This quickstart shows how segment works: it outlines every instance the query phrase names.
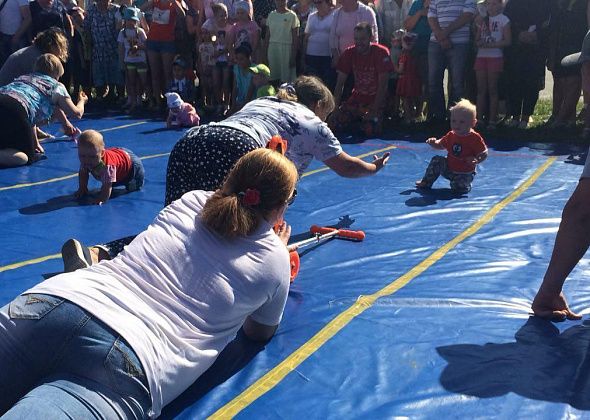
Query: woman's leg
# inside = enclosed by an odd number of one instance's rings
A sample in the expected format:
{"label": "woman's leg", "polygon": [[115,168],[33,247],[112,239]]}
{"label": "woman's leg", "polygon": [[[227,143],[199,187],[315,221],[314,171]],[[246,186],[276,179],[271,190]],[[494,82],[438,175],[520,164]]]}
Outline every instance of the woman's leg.
{"label": "woman's leg", "polygon": [[163,87],[163,92],[171,82],[173,77],[172,73],[173,63],[175,55],[174,53],[166,52],[161,53],[161,60],[163,72],[162,79],[164,84]]}
{"label": "woman's leg", "polygon": [[229,104],[231,96],[230,75],[230,69],[229,65],[222,69],[222,80],[223,98],[223,102],[225,109],[228,109],[230,104]]}
{"label": "woman's leg", "polygon": [[213,97],[214,99],[213,105],[218,106],[222,105],[223,103],[222,77],[222,69],[216,66],[212,66],[212,77],[214,93]]}
{"label": "woman's leg", "polygon": [[133,111],[136,105],[136,99],[137,93],[136,89],[137,83],[137,72],[135,68],[126,68],[126,87],[127,91],[128,99],[127,103],[129,104],[129,112]]}
{"label": "woman's leg", "polygon": [[0,149],[0,168],[8,168],[22,166],[28,164],[28,156],[23,152],[19,150],[7,148],[8,149]]}
{"label": "woman's leg", "polygon": [[157,51],[148,49],[147,54],[151,73],[151,77],[152,95],[153,104],[158,105],[161,98],[162,84],[161,80],[163,76],[162,73],[163,72],[162,63],[160,55],[162,55]]}
{"label": "woman's leg", "polygon": [[539,80],[534,79],[532,80],[528,80],[524,83],[524,87],[522,104],[522,111],[521,122],[528,122],[530,118],[534,113],[534,110],[539,97],[539,91],[540,85]]}
{"label": "woman's leg", "polygon": [[557,121],[568,124],[575,124],[576,118],[576,107],[580,98],[581,86],[581,76],[577,75],[570,76],[563,77],[563,100],[559,111]]}
{"label": "woman's leg", "polygon": [[487,70],[476,70],[477,90],[477,100],[476,104],[477,112],[477,119],[479,123],[483,123],[484,119],[484,116],[488,116],[488,119],[491,119],[487,112],[488,82],[488,74]]}
{"label": "woman's leg", "polygon": [[[21,390],[15,401],[8,401],[4,393],[0,393],[0,399],[8,405],[9,410],[3,418],[10,419],[35,418],[94,418],[146,418],[150,403],[149,393],[145,374],[137,356],[128,343],[110,328],[76,305],[64,299],[44,294],[31,294],[18,297],[10,305],[10,311],[3,311],[0,326],[4,328],[0,348],[5,347],[6,341],[13,343],[13,347],[20,350],[16,357],[12,356],[6,362],[8,371],[13,382],[20,384],[21,378],[14,375],[11,361],[26,367],[24,375],[28,382],[26,387],[18,386]],[[51,415],[59,412],[59,416]]]}
{"label": "woman's leg", "polygon": [[498,104],[499,100],[498,85],[499,78],[501,73],[499,72],[488,72],[487,88],[489,97],[488,122],[494,124],[498,121]]}
{"label": "woman's leg", "polygon": [[552,72],[553,81],[552,98],[552,108],[550,120],[553,121],[558,117],[559,111],[563,103],[563,84],[562,82],[563,78],[557,76],[555,72]]}

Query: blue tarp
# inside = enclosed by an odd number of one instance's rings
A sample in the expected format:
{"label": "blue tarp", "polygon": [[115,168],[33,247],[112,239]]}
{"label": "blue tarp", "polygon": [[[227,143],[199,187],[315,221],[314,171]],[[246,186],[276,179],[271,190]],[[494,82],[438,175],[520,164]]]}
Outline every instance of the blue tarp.
{"label": "blue tarp", "polygon": [[[250,418],[476,418],[565,418],[590,417],[590,359],[586,361],[590,330],[584,321],[553,324],[530,317],[530,305],[550,257],[563,206],[576,185],[585,157],[585,148],[542,144],[490,143],[490,156],[479,168],[471,192],[458,197],[450,192],[448,182],[441,178],[430,192],[413,188],[435,151],[421,141],[373,139],[343,146],[352,156],[392,147],[390,164],[375,177],[349,180],[339,177],[316,162],[298,184],[299,196],[286,215],[296,238],[306,237],[311,225],[337,225],[366,232],[364,243],[334,240],[301,250],[301,272],[292,286],[283,321],[275,338],[262,349],[238,336],[209,372],[164,411],[163,418],[202,418],[215,413]],[[0,250],[0,306],[46,277],[62,270],[59,248],[71,236],[91,245],[137,233],[148,225],[163,205],[167,155],[182,132],[162,130],[164,123],[113,117],[81,121],[80,128],[103,129],[107,146],[126,146],[145,159],[146,185],[142,191],[115,197],[101,207],[73,200],[78,166],[75,143],[57,139],[44,145],[49,158],[32,166],[0,171]],[[574,310],[586,313],[590,298],[586,283],[588,260],[583,259],[564,288]]]}

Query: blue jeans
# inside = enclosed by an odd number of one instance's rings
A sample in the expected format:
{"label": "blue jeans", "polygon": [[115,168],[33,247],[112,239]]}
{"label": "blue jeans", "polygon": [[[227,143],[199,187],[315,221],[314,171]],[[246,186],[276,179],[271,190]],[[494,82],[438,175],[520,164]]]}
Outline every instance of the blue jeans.
{"label": "blue jeans", "polygon": [[469,50],[469,44],[453,44],[452,48],[446,49],[441,48],[440,44],[436,42],[430,42],[428,49],[428,63],[429,69],[428,73],[429,107],[429,118],[445,119],[446,115],[446,110],[443,83],[445,67],[449,69],[449,80],[451,84],[451,90],[449,93],[449,104],[455,104],[458,100],[462,98],[464,90],[464,74],[466,67],[466,61]]}
{"label": "blue jeans", "polygon": [[128,155],[130,157],[132,165],[131,171],[128,178],[125,181],[113,183],[113,187],[122,186],[126,187],[127,191],[131,192],[139,190],[143,187],[144,183],[145,173],[144,167],[140,158],[128,149],[122,148]]}
{"label": "blue jeans", "polygon": [[147,382],[142,366],[137,356],[124,339],[106,325],[76,305],[64,299],[44,294],[29,294],[20,296],[0,310],[0,415],[4,414],[3,419],[124,419],[147,419],[151,403]]}

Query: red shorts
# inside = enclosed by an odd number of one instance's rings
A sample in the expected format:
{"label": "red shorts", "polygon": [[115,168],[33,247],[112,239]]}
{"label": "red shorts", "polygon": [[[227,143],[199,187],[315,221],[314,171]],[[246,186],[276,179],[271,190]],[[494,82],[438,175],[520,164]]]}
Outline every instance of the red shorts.
{"label": "red shorts", "polygon": [[477,57],[475,61],[474,68],[475,71],[502,72],[503,68],[504,61],[503,57]]}

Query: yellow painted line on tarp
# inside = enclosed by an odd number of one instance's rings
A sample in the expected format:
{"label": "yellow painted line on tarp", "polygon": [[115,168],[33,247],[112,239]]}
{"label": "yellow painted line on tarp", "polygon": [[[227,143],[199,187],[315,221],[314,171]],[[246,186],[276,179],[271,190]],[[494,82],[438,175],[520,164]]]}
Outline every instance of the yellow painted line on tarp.
{"label": "yellow painted line on tarp", "polygon": [[[47,256],[33,259],[4,266],[0,266],[0,272],[16,269],[29,265],[35,264],[49,260],[59,258],[61,258],[61,254],[55,254]],[[27,186],[38,185],[44,183],[48,183],[70,178],[77,176],[78,174],[74,174],[59,178],[55,178],[51,180],[41,181],[35,183],[25,184],[21,184],[9,187],[0,188],[0,191],[7,189],[19,188],[23,188]],[[361,158],[380,153],[394,148],[397,146],[390,146],[385,148],[379,149],[356,156],[357,158]],[[322,168],[304,173],[302,177],[308,176],[329,169],[327,166]],[[142,160],[170,155],[170,153],[162,153],[160,154],[150,155],[141,158]]]}
{"label": "yellow painted line on tarp", "polygon": [[338,315],[310,339],[270,371],[255,382],[231,401],[212,414],[208,419],[228,419],[234,417],[256,400],[272,389],[309,357],[319,349],[356,317],[371,307],[377,299],[394,294],[442,258],[457,245],[477,232],[509,204],[521,195],[555,162],[556,158],[552,157],[536,170],[533,174],[508,196],[495,205],[473,224],[450,241],[445,244],[409,271],[372,295],[360,296],[353,305]]}
{"label": "yellow painted line on tarp", "polygon": [[17,269],[29,265],[40,263],[49,260],[61,258],[61,253],[57,254],[54,254],[25,261],[7,265],[0,267],[0,272],[2,272]]}
{"label": "yellow painted line on tarp", "polygon": [[115,130],[127,128],[136,126],[140,125],[145,124],[148,122],[146,121],[141,121],[137,122],[128,124],[100,130],[98,130],[96,131],[103,132],[113,131]]}
{"label": "yellow painted line on tarp", "polygon": [[[10,186],[0,188],[0,192],[6,190],[17,189],[40,185],[57,182],[77,177],[79,173],[74,173],[68,175],[35,182],[18,184]],[[145,160],[169,155],[169,151],[168,153],[164,153],[140,157],[141,160]]]}

